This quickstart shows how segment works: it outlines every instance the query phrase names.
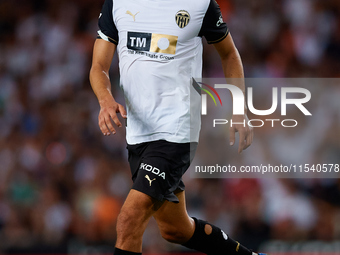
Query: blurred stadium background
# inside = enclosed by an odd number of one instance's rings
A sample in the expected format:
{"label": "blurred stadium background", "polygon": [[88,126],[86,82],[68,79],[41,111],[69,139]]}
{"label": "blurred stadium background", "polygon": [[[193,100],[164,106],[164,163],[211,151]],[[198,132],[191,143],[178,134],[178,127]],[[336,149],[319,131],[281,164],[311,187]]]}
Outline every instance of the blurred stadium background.
{"label": "blurred stadium background", "polygon": [[[88,79],[93,43],[96,37],[97,21],[103,0],[0,0],[0,253],[98,253],[107,254],[112,253],[115,240],[115,220],[131,184],[126,157],[124,130],[120,130],[117,136],[103,137],[97,125],[98,104],[90,86]],[[250,179],[192,179],[186,175],[188,209],[191,214],[205,219],[220,226],[238,241],[255,250],[260,249],[282,252],[308,252],[315,251],[340,253],[340,179],[318,179],[314,180],[292,179],[264,180]],[[243,60],[246,77],[340,77],[340,0],[218,0]],[[338,87],[324,87],[324,100],[334,102],[328,117],[331,123],[313,149],[302,154],[306,159],[327,158],[330,163],[339,163],[340,153],[340,112]],[[169,244],[161,239],[155,222],[151,221],[144,237],[144,253],[188,252],[181,247]],[[212,46],[206,46],[204,54],[204,77],[222,77],[222,72],[218,58]],[[269,153],[280,162],[285,151],[272,149],[265,132],[258,132],[255,143],[261,140],[263,156]],[[123,97],[119,87],[118,67],[116,58],[110,72],[114,96],[122,103]],[[275,142],[277,146],[281,141],[279,136]],[[313,140],[317,132],[308,138]]]}

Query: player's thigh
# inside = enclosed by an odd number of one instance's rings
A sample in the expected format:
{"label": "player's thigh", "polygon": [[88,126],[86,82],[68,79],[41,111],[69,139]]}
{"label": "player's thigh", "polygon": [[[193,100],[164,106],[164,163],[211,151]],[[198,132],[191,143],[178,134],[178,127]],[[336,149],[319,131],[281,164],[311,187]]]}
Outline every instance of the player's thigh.
{"label": "player's thigh", "polygon": [[177,238],[184,243],[190,239],[194,232],[195,226],[194,220],[191,218],[189,216],[186,209],[185,195],[185,191],[180,191],[175,194],[179,198],[179,203],[175,203],[167,201],[166,200],[163,204],[153,215],[156,220],[161,233],[163,237],[172,236],[176,239]]}

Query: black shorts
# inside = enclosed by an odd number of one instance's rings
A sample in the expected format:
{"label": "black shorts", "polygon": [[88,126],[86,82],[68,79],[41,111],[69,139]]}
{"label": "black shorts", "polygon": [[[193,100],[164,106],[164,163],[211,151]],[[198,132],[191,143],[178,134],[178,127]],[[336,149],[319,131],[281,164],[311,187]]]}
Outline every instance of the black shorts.
{"label": "black shorts", "polygon": [[132,188],[150,196],[160,201],[166,200],[178,203],[179,201],[174,192],[179,189],[184,190],[185,186],[182,180],[183,175],[189,167],[195,153],[197,147],[197,143],[174,143],[163,140],[159,140],[133,145],[127,145],[128,153],[128,158],[130,165],[132,176],[133,184]]}

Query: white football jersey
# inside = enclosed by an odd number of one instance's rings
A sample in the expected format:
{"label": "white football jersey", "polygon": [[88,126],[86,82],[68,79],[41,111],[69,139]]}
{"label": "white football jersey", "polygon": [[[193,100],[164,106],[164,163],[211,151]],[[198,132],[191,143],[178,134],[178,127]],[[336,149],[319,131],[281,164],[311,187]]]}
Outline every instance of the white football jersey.
{"label": "white football jersey", "polygon": [[98,37],[117,45],[117,50],[119,58],[120,84],[125,96],[127,111],[127,144],[135,144],[163,139],[175,143],[198,142],[200,126],[200,113],[201,105],[200,94],[193,88],[193,78],[200,78],[202,74],[202,35],[206,38],[209,43],[216,43],[222,41],[228,34],[228,27],[223,21],[219,7],[214,0],[106,0],[100,13]]}

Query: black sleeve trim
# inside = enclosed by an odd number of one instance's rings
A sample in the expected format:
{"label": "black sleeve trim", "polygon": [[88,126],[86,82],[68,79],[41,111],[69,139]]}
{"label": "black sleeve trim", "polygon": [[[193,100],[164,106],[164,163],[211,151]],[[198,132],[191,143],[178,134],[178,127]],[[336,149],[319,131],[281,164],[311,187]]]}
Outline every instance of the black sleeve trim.
{"label": "black sleeve trim", "polygon": [[210,0],[210,3],[208,7],[203,20],[201,29],[199,33],[199,36],[204,36],[209,44],[216,43],[217,43],[221,41],[225,38],[226,38],[229,32],[227,25],[223,20],[220,8],[216,1],[214,0]]}
{"label": "black sleeve trim", "polygon": [[[109,37],[107,37],[109,42],[113,43],[114,44],[118,45],[118,42],[115,40]],[[106,39],[102,38],[99,34],[97,37],[97,39],[101,39],[105,40]]]}
{"label": "black sleeve trim", "polygon": [[103,38],[103,36],[99,35],[100,38],[106,40],[115,44],[118,44],[119,39],[118,35],[118,31],[114,23],[113,14],[112,15],[113,9],[113,0],[105,0],[101,11],[101,15],[99,18],[98,25],[100,29],[100,32],[106,36],[108,38]]}
{"label": "black sleeve trim", "polygon": [[219,39],[214,41],[207,41],[208,44],[214,44],[220,42],[225,39],[228,35],[229,33],[229,28],[226,33]]}

